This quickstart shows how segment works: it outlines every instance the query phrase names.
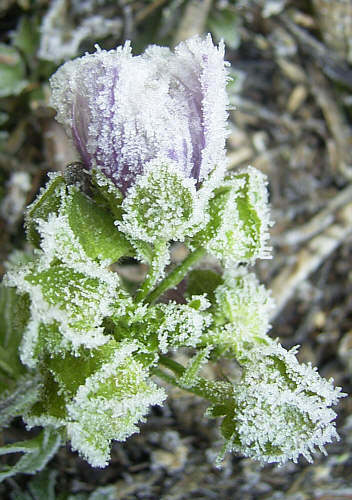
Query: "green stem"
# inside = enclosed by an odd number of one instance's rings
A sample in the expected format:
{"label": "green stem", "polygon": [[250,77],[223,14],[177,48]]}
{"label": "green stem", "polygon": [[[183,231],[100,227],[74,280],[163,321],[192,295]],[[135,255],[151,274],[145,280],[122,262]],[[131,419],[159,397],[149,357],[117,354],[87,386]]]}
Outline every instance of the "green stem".
{"label": "green stem", "polygon": [[215,382],[207,380],[201,377],[198,377],[192,386],[186,386],[183,384],[181,379],[187,369],[174,360],[161,354],[158,362],[173,372],[177,377],[173,377],[167,374],[158,368],[153,369],[154,374],[165,380],[167,382],[186,391],[193,393],[215,404],[223,403],[228,399],[229,399],[232,392],[232,385],[224,382]]}
{"label": "green stem", "polygon": [[182,389],[186,391],[194,394],[208,400],[213,403],[218,401],[214,401],[214,398],[208,398],[204,393],[204,392],[199,389],[195,386],[186,388],[182,386],[182,384],[175,378],[167,374],[162,370],[158,368],[154,368],[152,373],[165,381],[171,385],[173,385]]}
{"label": "green stem", "polygon": [[164,279],[146,299],[146,302],[151,303],[155,302],[165,291],[178,285],[186,275],[189,269],[201,258],[205,255],[206,251],[202,248],[198,248],[198,249],[188,255],[184,261],[181,264],[171,271],[169,275],[164,278]]}
{"label": "green stem", "polygon": [[149,267],[148,273],[137,294],[134,301],[138,302],[142,301],[150,292],[155,284],[164,268],[165,255],[168,250],[168,242],[163,240],[156,243],[154,249],[153,255],[154,257]]}
{"label": "green stem", "polygon": [[186,368],[182,365],[176,361],[164,355],[160,355],[159,358],[159,362],[164,366],[174,372],[176,376],[181,377],[182,377],[186,370]]}

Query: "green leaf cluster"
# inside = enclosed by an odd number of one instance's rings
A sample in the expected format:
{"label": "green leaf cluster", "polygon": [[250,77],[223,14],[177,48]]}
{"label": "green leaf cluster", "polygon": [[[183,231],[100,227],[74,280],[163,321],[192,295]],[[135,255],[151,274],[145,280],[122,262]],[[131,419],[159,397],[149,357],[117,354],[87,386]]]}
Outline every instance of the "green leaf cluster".
{"label": "green leaf cluster", "polygon": [[[222,418],[221,430],[225,443],[221,456],[230,449],[263,461],[284,461],[302,454],[308,457],[315,445],[323,446],[317,429],[306,416],[311,412],[330,440],[334,435],[333,412],[329,407],[340,397],[330,382],[325,381],[310,367],[299,365],[295,356],[267,337],[273,303],[269,292],[247,268],[258,257],[268,257],[267,238],[270,224],[264,175],[252,168],[239,171],[228,177],[217,175],[197,189],[193,182],[184,180],[171,165],[154,160],[124,196],[96,172],[85,183],[71,172],[53,176],[28,209],[26,217],[27,234],[35,249],[31,255],[20,254],[12,258],[0,297],[3,325],[0,329],[0,383],[10,383],[9,390],[0,395],[0,423],[4,426],[20,414],[28,427],[40,426],[58,438],[50,449],[37,438],[32,452],[23,445],[3,447],[4,453],[16,448],[26,454],[13,469],[5,469],[4,474],[39,470],[50,457],[61,436],[95,468],[108,465],[112,440],[123,441],[136,431],[153,405],[162,405],[166,391],[152,380],[153,375],[210,401],[209,416]],[[235,358],[243,370],[237,385],[225,380],[210,380],[202,376],[204,365],[218,361],[223,356]],[[127,289],[116,270],[123,268],[123,259],[132,259],[148,265],[149,271],[136,292]],[[182,240],[190,252],[179,265],[170,268],[170,248],[174,240]],[[267,422],[270,405],[276,408],[271,427],[284,433],[285,425],[292,431],[283,442],[276,438]],[[189,359],[184,367],[172,358],[172,353],[181,348],[189,351]],[[218,264],[193,269],[208,252],[218,258]],[[186,290],[177,302],[162,294],[180,285]],[[298,425],[303,425],[309,449],[296,436]],[[40,461],[41,465],[26,465],[31,456]],[[329,395],[325,407],[321,394]],[[255,425],[250,420],[250,415],[255,415]]]}

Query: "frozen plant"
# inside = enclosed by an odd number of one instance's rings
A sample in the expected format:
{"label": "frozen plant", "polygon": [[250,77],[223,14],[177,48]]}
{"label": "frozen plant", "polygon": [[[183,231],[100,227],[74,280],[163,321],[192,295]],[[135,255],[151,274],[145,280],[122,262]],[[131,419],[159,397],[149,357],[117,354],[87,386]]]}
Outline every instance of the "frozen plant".
{"label": "frozen plant", "polygon": [[[51,79],[52,104],[57,116],[76,146],[83,162],[67,168],[65,174],[55,174],[26,211],[27,236],[34,248],[32,254],[13,255],[4,283],[3,294],[8,338],[16,322],[16,348],[10,351],[17,363],[1,363],[0,368],[11,381],[11,391],[3,395],[7,423],[11,416],[21,415],[28,427],[41,426],[68,441],[94,467],[105,467],[109,461],[111,440],[124,440],[136,431],[153,405],[162,405],[166,397],[165,381],[209,400],[208,416],[222,418],[220,430],[225,440],[222,454],[231,450],[264,463],[296,461],[301,454],[310,460],[315,448],[324,451],[324,445],[337,438],[332,407],[343,394],[309,365],[299,365],[294,350],[288,351],[268,336],[270,316],[274,305],[269,293],[248,268],[256,259],[271,257],[268,243],[269,213],[265,175],[251,167],[231,173],[226,171],[225,141],[227,130],[227,71],[223,44],[215,47],[209,35],[206,39],[195,37],[177,46],[175,51],[152,45],[141,56],[133,56],[129,43],[108,52],[97,48],[96,52],[64,64]],[[209,380],[201,376],[202,367],[223,357],[235,358],[243,371],[236,385],[224,380]],[[113,264],[124,256],[148,264],[149,272],[136,290],[114,270]],[[188,255],[177,267],[170,266],[170,245],[179,240],[188,248]],[[203,267],[200,260],[209,253],[223,266],[223,274]],[[177,302],[168,299],[165,292],[176,287],[185,278],[185,295]],[[172,356],[178,348],[190,349],[188,366],[181,366]],[[25,381],[28,391],[18,389]]]}

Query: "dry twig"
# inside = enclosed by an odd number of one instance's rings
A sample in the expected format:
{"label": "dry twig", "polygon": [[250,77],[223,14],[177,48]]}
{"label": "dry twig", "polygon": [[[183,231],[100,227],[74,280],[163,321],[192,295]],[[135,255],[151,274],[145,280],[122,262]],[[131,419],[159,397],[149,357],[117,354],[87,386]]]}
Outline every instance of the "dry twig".
{"label": "dry twig", "polygon": [[274,298],[276,302],[276,307],[274,313],[274,318],[278,315],[293,295],[299,285],[307,279],[338,247],[352,231],[352,203],[350,203],[338,211],[335,223],[331,224],[325,231],[314,238],[303,248],[297,254],[295,263],[292,265],[283,269],[279,275],[274,279],[270,286]]}

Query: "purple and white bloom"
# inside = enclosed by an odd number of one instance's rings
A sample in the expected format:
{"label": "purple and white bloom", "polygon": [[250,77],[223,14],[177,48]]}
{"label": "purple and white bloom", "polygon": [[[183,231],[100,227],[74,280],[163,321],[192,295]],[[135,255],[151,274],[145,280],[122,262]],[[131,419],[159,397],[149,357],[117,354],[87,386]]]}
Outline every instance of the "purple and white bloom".
{"label": "purple and white bloom", "polygon": [[137,175],[142,174],[147,163],[155,159],[172,160],[184,177],[194,179],[198,186],[215,167],[225,165],[225,149],[227,110],[226,81],[227,77],[223,43],[215,47],[209,34],[206,39],[195,37],[179,44],[173,53],[166,47],[151,46],[141,55],[133,57],[129,41],[112,51],[100,50],[66,63],[50,79],[52,95],[51,104],[57,111],[57,119],[73,139],[86,167],[101,170],[123,193],[133,184]]}

